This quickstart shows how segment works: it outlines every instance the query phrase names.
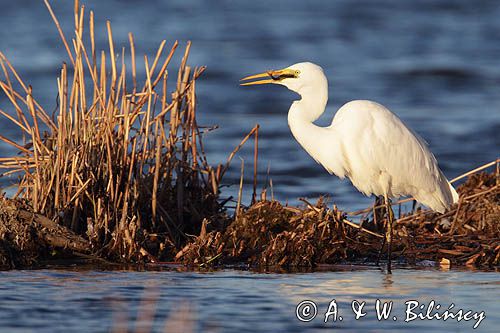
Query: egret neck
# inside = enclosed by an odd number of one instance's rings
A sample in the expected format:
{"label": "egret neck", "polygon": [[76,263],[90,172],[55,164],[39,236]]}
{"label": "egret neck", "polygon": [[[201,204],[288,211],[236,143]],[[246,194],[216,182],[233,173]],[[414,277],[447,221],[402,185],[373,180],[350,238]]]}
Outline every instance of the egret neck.
{"label": "egret neck", "polygon": [[313,89],[304,87],[297,92],[301,95],[301,99],[293,102],[288,113],[288,123],[292,133],[295,138],[306,151],[319,162],[324,154],[324,145],[318,145],[318,142],[324,142],[327,136],[331,136],[331,131],[330,133],[323,127],[318,126],[313,123],[323,114],[328,100],[328,94],[327,85],[325,82],[324,87],[316,87]]}

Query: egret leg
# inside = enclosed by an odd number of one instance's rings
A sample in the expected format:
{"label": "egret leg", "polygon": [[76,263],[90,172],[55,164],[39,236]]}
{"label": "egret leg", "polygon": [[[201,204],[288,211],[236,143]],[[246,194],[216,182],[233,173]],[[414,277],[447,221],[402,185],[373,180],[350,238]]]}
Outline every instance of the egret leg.
{"label": "egret leg", "polygon": [[380,222],[383,221],[384,214],[384,211],[381,209],[376,209],[376,207],[384,205],[384,197],[382,196],[376,196],[374,204],[373,216],[374,220],[374,225],[376,229],[374,230],[380,231],[383,226]]}
{"label": "egret leg", "polygon": [[394,215],[389,198],[385,194],[384,198],[385,198],[386,211],[387,215],[387,222],[386,237],[386,241],[388,245],[388,261],[387,270],[388,274],[392,274],[392,229],[393,225]]}
{"label": "egret leg", "polygon": [[[382,220],[383,216],[383,214],[379,214],[379,210],[375,208],[374,209],[373,216],[375,223],[374,223],[376,227],[380,230],[378,225],[378,221]],[[378,267],[379,265],[387,238],[385,237],[384,237],[377,257],[376,264]],[[377,196],[375,200],[374,207],[379,207],[377,206],[381,205],[384,199],[380,196],[381,197]],[[386,229],[387,227],[387,220],[384,226],[383,224],[383,228]]]}
{"label": "egret leg", "polygon": [[376,262],[376,266],[379,266],[379,264],[382,254],[384,247],[386,243],[386,237],[384,237],[382,241],[382,244],[378,253],[377,259]]}
{"label": "egret leg", "polygon": [[412,203],[411,215],[413,215],[415,211],[417,203],[417,201],[415,200],[413,200]]}

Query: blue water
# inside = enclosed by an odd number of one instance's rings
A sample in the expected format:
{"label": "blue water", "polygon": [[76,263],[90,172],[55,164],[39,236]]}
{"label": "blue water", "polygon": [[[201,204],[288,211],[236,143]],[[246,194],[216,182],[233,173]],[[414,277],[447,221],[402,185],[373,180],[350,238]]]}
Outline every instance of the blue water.
{"label": "blue water", "polygon": [[[440,314],[454,304],[453,312],[460,310],[484,313],[484,319],[478,323],[477,332],[497,332],[500,315],[500,275],[496,272],[478,272],[400,269],[391,276],[374,269],[351,270],[346,267],[339,271],[289,274],[260,274],[233,270],[203,273],[168,271],[149,272],[45,270],[37,271],[16,271],[0,273],[0,332],[102,332],[129,328],[130,332],[151,325],[155,332],[328,332],[336,331],[355,332],[379,332],[386,329],[395,332],[417,331],[436,332],[470,332],[478,320],[414,320],[406,322],[405,302],[413,300],[426,305],[432,300],[441,305]],[[309,322],[300,322],[296,316],[296,306],[306,299],[316,304],[317,316]],[[375,308],[377,298],[384,302],[394,302],[389,319],[378,321]],[[332,300],[336,301],[339,318],[334,323],[332,315],[325,324],[324,317]],[[367,314],[356,321],[351,305],[354,300],[366,303],[362,310]]]}
{"label": "blue water", "polygon": [[[243,76],[308,60],[321,65],[329,78],[330,98],[327,111],[318,123],[326,126],[342,103],[355,99],[372,99],[386,105],[428,141],[446,175],[451,178],[498,157],[500,142],[500,4],[496,1],[443,0],[437,1],[362,0],[314,1],[287,0],[220,1],[148,1],[88,0],[85,7],[96,11],[96,30],[99,48],[107,49],[105,19],[111,19],[117,49],[126,43],[129,30],[135,35],[137,55],[154,53],[163,38],[169,47],[178,38],[183,46],[188,39],[193,41],[189,64],[209,67],[197,85],[201,125],[219,125],[219,130],[206,135],[205,142],[211,163],[224,162],[229,152],[257,122],[261,125],[259,178],[272,178],[274,197],[296,204],[298,197],[315,198],[322,194],[329,194],[342,210],[354,210],[372,203],[349,185],[329,175],[300,148],[289,132],[285,115],[294,95],[281,86],[241,88],[237,82]],[[303,325],[294,318],[294,305],[304,298],[312,298],[324,307],[331,298],[337,298],[344,309],[353,297],[373,302],[378,297],[387,297],[400,303],[411,298],[426,301],[432,296],[447,306],[451,301],[465,308],[486,311],[487,317],[477,331],[493,331],[498,322],[499,273],[396,270],[392,278],[373,270],[276,275],[228,271],[213,273],[64,271],[49,270],[0,273],[0,328],[7,332],[106,331],[112,327],[112,315],[122,308],[131,320],[147,285],[158,294],[156,326],[160,332],[165,315],[178,309],[184,299],[193,309],[197,329],[214,328],[218,332],[249,331],[296,332],[334,329],[318,320]],[[33,86],[34,95],[50,113],[55,107],[57,74],[63,61],[68,61],[56,30],[42,1],[22,0],[14,1],[0,0],[0,49],[11,61],[25,80]],[[397,330],[470,331],[471,323],[429,322],[377,322],[370,316],[365,320],[354,321],[349,318],[333,327],[349,331],[392,329]],[[55,12],[68,36],[72,28],[72,1],[52,1]],[[6,120],[0,120],[1,135],[19,139],[19,135]],[[228,185],[238,183],[240,163],[236,164],[225,180]],[[250,171],[253,151],[250,144],[240,153]],[[5,96],[0,93],[0,110],[13,111]],[[0,155],[11,154],[11,150],[2,142]],[[224,188],[224,195],[236,195],[234,187]],[[12,179],[2,179],[2,187],[12,183]],[[172,68],[180,61],[180,51]],[[250,194],[249,186],[245,191],[246,199]],[[249,170],[245,178],[251,183]]]}

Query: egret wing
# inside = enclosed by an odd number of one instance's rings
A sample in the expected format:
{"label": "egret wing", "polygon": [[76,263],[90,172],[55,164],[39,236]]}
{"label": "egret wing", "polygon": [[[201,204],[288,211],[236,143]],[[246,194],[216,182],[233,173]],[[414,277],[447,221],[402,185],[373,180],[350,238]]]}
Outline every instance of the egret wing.
{"label": "egret wing", "polygon": [[371,193],[380,195],[387,191],[390,196],[412,196],[420,202],[437,211],[442,211],[455,201],[452,189],[438,166],[437,160],[429,149],[426,142],[409,128],[395,115],[380,104],[368,101],[356,101],[347,104],[339,110],[332,125],[340,136],[342,157],[347,175],[358,189],[367,194]]}

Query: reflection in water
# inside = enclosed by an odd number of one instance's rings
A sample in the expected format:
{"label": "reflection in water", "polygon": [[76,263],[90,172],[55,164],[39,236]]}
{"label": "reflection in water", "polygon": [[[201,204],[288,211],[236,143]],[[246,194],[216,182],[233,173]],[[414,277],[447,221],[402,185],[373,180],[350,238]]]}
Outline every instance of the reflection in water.
{"label": "reflection in water", "polygon": [[392,287],[393,283],[393,278],[392,274],[386,274],[385,273],[383,282],[382,284],[384,288],[388,288]]}
{"label": "reflection in water", "polygon": [[[13,332],[35,331],[42,332],[66,332],[69,326],[74,332],[107,331],[114,327],[135,326],[147,328],[151,325],[155,331],[162,332],[169,318],[176,318],[176,325],[194,325],[195,331],[240,332],[303,332],[330,331],[334,328],[355,332],[362,330],[380,331],[385,329],[407,331],[424,329],[429,332],[456,331],[469,331],[473,322],[415,320],[405,324],[405,302],[412,299],[426,305],[433,299],[445,309],[453,302],[457,308],[486,311],[486,318],[480,325],[479,332],[491,332],[499,320],[500,275],[495,272],[485,272],[397,269],[391,277],[375,268],[325,272],[282,274],[269,273],[265,274],[231,270],[205,273],[168,271],[146,272],[120,271],[74,271],[54,270],[5,272],[0,274],[0,331]],[[305,324],[295,318],[295,307],[303,300],[313,301],[317,306],[318,313],[315,319]],[[376,300],[383,302],[393,302],[391,315],[399,319],[376,321]],[[324,323],[324,316],[332,300],[336,301],[342,321]],[[364,303],[365,317],[356,321],[351,306],[353,300]]]}

